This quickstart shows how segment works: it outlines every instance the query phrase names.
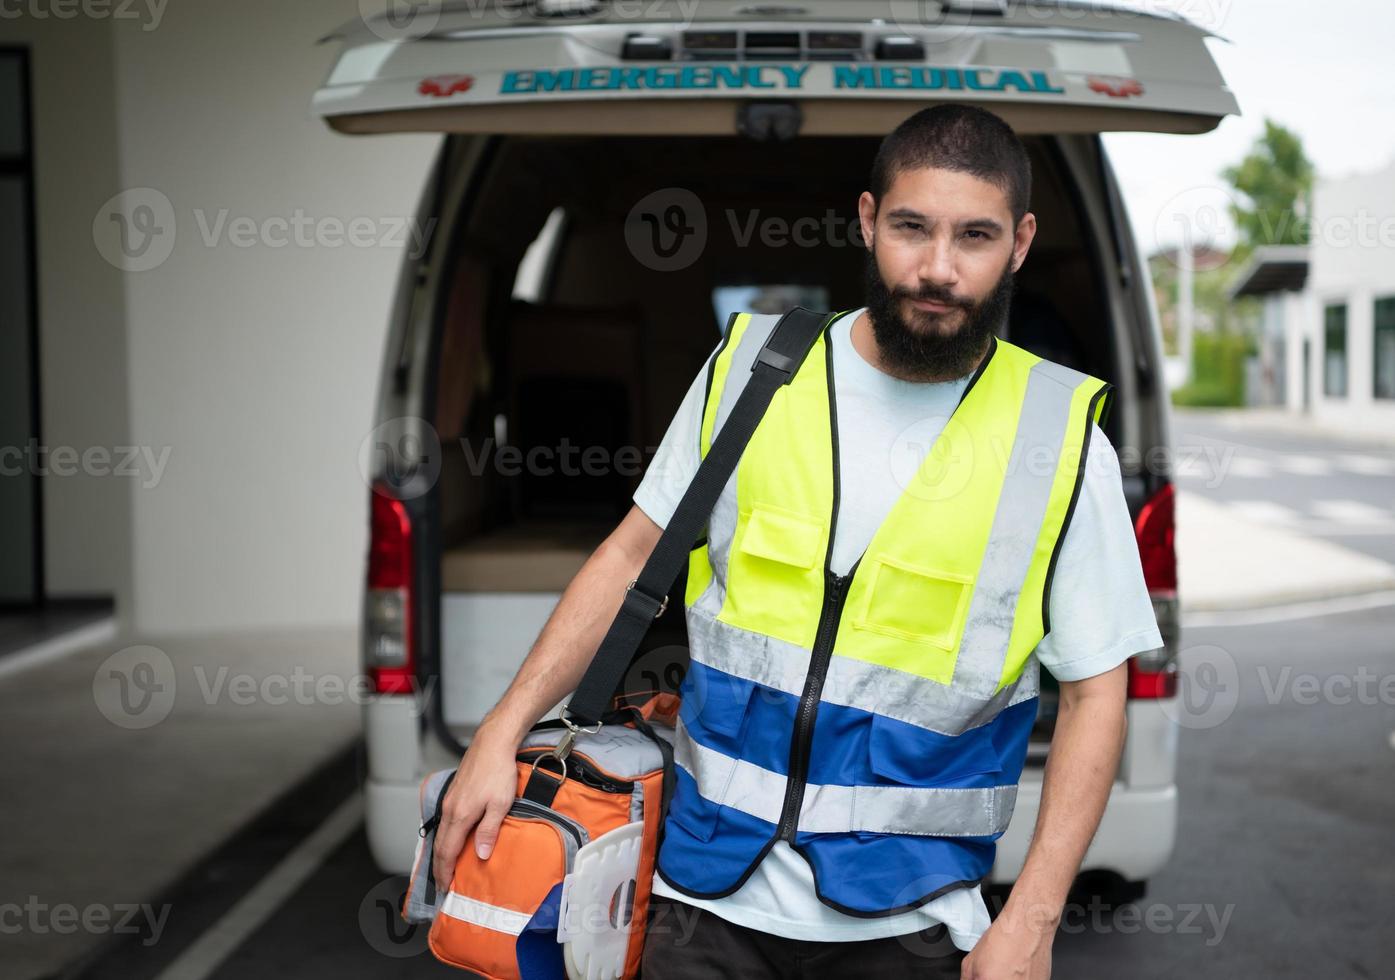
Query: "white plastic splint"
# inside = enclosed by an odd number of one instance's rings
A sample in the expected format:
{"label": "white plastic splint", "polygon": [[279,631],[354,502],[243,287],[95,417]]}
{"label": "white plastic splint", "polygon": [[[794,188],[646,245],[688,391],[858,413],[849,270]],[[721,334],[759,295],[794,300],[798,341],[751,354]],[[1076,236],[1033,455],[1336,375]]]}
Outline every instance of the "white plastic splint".
{"label": "white plastic splint", "polygon": [[622,975],[631,932],[631,921],[644,822],[636,821],[607,832],[584,845],[577,851],[572,871],[564,880],[560,903],[557,940],[563,944],[566,969],[571,980],[614,980]]}

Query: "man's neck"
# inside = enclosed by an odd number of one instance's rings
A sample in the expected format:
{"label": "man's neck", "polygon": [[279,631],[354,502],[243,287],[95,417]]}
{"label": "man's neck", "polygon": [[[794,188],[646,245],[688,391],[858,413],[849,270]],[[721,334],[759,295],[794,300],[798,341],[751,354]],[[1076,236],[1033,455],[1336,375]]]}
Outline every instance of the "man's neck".
{"label": "man's neck", "polygon": [[[908,376],[897,372],[887,365],[881,358],[875,335],[871,327],[869,310],[865,309],[855,320],[850,331],[850,338],[853,346],[859,355],[873,367],[885,374],[906,381],[936,383],[952,381],[965,375]],[[991,346],[990,339],[966,373],[971,375],[982,362]]]}

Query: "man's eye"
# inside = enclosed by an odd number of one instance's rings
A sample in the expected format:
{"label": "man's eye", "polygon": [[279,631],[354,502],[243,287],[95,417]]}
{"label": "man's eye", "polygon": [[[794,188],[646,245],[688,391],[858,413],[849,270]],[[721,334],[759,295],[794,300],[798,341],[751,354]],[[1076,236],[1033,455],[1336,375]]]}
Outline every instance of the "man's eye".
{"label": "man's eye", "polygon": [[900,229],[920,229],[921,225],[919,223],[902,221],[897,223],[896,227]]}
{"label": "man's eye", "polygon": [[970,229],[972,230],[965,231],[967,235],[978,235],[983,238],[987,238],[987,234],[979,230]]}

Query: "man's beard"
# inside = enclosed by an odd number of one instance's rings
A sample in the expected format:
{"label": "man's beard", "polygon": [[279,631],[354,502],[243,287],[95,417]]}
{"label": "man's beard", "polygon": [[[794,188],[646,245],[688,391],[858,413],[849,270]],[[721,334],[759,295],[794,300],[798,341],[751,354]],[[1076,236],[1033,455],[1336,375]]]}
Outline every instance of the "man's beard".
{"label": "man's beard", "polygon": [[[959,378],[969,373],[986,350],[988,339],[1005,321],[1010,304],[1014,283],[1010,255],[998,282],[983,300],[975,305],[955,298],[947,291],[929,285],[917,293],[891,292],[881,277],[873,247],[865,252],[864,275],[864,295],[880,357],[898,375],[914,379],[942,379]],[[949,304],[951,309],[941,314],[916,309],[912,314],[922,326],[913,327],[901,316],[900,305],[905,297]],[[961,316],[964,320],[952,334],[942,335],[933,328],[940,321]]]}

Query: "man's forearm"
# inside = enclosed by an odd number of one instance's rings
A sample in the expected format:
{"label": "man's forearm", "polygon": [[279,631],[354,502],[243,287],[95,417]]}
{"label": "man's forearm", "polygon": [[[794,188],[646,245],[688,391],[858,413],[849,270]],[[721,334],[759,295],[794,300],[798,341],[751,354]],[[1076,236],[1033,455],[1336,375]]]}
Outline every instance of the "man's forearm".
{"label": "man's forearm", "polygon": [[622,603],[625,585],[637,575],[645,560],[607,542],[598,547],[568,585],[505,694],[487,714],[481,727],[489,738],[499,737],[515,746],[544,713],[576,688]]}
{"label": "man's forearm", "polygon": [[1042,799],[1033,835],[1024,866],[1011,891],[1002,914],[1054,931],[1070,888],[1106,806],[1122,750],[1126,725],[1122,690],[1105,688],[1063,698],[1043,777]]}

